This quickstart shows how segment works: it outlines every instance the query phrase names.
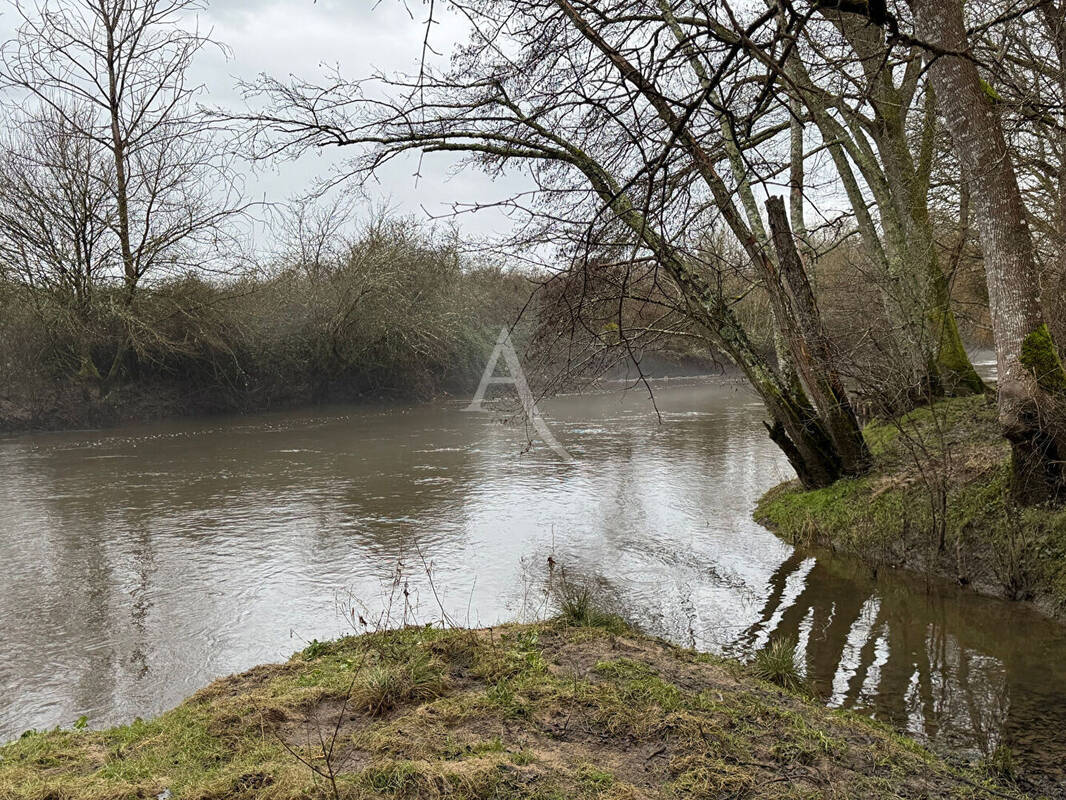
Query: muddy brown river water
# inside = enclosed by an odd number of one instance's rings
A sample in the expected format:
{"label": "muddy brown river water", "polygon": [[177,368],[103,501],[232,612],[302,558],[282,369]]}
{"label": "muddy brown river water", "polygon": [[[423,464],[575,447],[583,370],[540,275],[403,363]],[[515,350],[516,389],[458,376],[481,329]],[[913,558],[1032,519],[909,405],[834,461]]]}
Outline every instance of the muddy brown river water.
{"label": "muddy brown river water", "polygon": [[746,657],[779,634],[797,637],[800,660],[825,703],[862,710],[948,752],[973,757],[1007,743],[1021,764],[1066,783],[1066,630],[1026,608],[883,571],[878,575],[847,559],[796,552],[750,519],[760,493],[791,475],[764,432],[761,405],[745,388],[728,378],[661,382],[655,386],[661,424],[642,389],[554,399],[543,406],[555,435],[575,459],[566,464],[544,446],[525,451],[523,432],[490,414],[462,413],[463,402],[396,408],[350,407],[0,439],[0,741],[29,729],[71,724],[82,714],[96,727],[162,712],[215,677],[285,657],[308,642],[352,631],[343,612],[377,613],[393,597],[393,613],[401,609],[389,578],[402,562],[414,617],[433,618],[443,609],[460,624],[488,624],[538,612],[540,580],[548,554],[571,570],[602,575],[638,622],[685,645]]}

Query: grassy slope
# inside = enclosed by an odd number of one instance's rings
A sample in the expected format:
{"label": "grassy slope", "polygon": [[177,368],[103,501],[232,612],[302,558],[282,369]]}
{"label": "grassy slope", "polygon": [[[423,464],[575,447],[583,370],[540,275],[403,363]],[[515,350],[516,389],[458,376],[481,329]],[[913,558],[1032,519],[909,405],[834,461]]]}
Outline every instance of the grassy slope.
{"label": "grassy slope", "polygon": [[[341,720],[331,763],[337,774],[337,796],[349,798],[487,798],[510,799],[787,797],[884,798],[1016,796],[977,775],[950,767],[913,743],[858,715],[825,709],[755,678],[749,669],[644,637],[611,620],[599,626],[577,626],[556,622],[473,631],[414,628],[314,645],[284,664],[262,667],[214,683],[158,719],[98,732],[65,730],[31,734],[0,749],[0,798],[151,798],[169,788],[173,798],[301,798],[334,796],[327,780],[316,777],[297,757],[325,772],[324,743]],[[349,684],[355,686],[346,708],[343,703]]]}
{"label": "grassy slope", "polygon": [[[795,482],[780,485],[763,497],[756,510],[755,518],[794,544],[824,546],[857,554],[873,562],[944,576],[993,595],[1033,601],[1053,616],[1066,617],[1066,512],[1043,508],[1019,509],[1008,504],[1009,447],[999,434],[994,407],[983,396],[942,402],[931,408],[916,410],[899,421],[870,423],[865,432],[877,465],[869,476],[839,482],[825,489],[805,493]],[[942,523],[944,539],[941,549],[938,522]]]}

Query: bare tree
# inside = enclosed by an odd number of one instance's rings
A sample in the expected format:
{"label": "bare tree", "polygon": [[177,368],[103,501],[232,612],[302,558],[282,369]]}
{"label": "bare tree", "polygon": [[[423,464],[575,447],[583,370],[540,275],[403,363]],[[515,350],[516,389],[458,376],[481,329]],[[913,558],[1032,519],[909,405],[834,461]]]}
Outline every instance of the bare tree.
{"label": "bare tree", "polygon": [[284,262],[300,270],[310,279],[315,280],[325,277],[343,257],[343,253],[349,234],[353,212],[352,197],[342,194],[329,200],[321,197],[309,197],[293,199],[277,216],[277,226],[280,231]]}
{"label": "bare tree", "polygon": [[792,215],[802,241],[808,241],[802,211],[805,157],[803,127],[818,134],[812,150],[828,152],[838,184],[852,206],[856,228],[883,295],[886,310],[894,325],[897,358],[907,362],[907,384],[899,390],[916,398],[941,394],[956,395],[982,391],[982,384],[965,351],[951,306],[948,280],[939,262],[927,204],[933,140],[933,108],[930,95],[922,92],[920,48],[900,49],[893,38],[855,13],[842,12],[838,3],[814,3],[802,14],[790,3],[766,2],[766,6],[777,14],[782,45],[774,51],[763,42],[721,23],[696,4],[686,4],[686,14],[678,13],[677,37],[692,46],[711,34],[744,47],[764,68],[787,100],[790,118],[790,188]]}
{"label": "bare tree", "polygon": [[[884,30],[851,13],[843,13],[823,5],[818,12],[830,25],[809,26],[804,32],[818,74],[830,73],[831,90],[819,85],[811,77],[812,69],[803,64],[798,47],[789,60],[785,72],[793,79],[793,90],[809,111],[823,141],[828,143],[835,169],[859,219],[859,230],[867,255],[882,277],[886,306],[899,331],[904,355],[912,360],[914,390],[920,395],[945,393],[955,395],[982,391],[982,383],[965,352],[951,306],[948,280],[940,264],[928,206],[935,128],[933,97],[921,82],[921,54],[919,48],[898,48]],[[866,219],[867,192],[877,213],[876,226]],[[866,192],[860,191],[858,177],[865,184]]]}
{"label": "bare tree", "polygon": [[[264,78],[252,91],[267,103],[250,116],[259,155],[330,145],[359,148],[365,153],[352,164],[350,176],[363,180],[404,152],[459,152],[490,172],[523,165],[539,188],[533,198],[516,198],[510,209],[528,215],[536,240],[561,243],[571,264],[575,259],[586,267],[652,258],[659,279],[670,283],[691,316],[742,370],[764,401],[771,418],[768,428],[807,486],[820,486],[866,469],[869,457],[845,395],[824,406],[816,405],[787,362],[810,357],[802,335],[784,336],[790,356],[775,367],[760,353],[737,318],[719,266],[701,256],[701,241],[719,224],[731,231],[747,256],[756,279],[770,289],[778,325],[796,334],[792,298],[780,290],[779,268],[744,172],[742,150],[788,129],[787,121],[760,128],[766,109],[757,62],[739,57],[745,48],[709,29],[699,48],[700,60],[677,42],[676,23],[668,5],[652,13],[630,2],[603,4],[558,0],[552,3],[451,3],[472,22],[474,34],[449,71],[441,75],[426,67],[411,80],[384,80],[374,89],[338,80],[330,87]],[[715,12],[747,37],[759,37],[768,52],[781,43],[771,10],[736,23],[729,8]]]}
{"label": "bare tree", "polygon": [[[26,192],[11,197],[24,205],[18,213],[54,218],[56,214],[68,214],[67,228],[92,226],[94,266],[83,273],[83,296],[95,284],[121,283],[121,302],[113,309],[123,320],[126,336],[103,371],[105,380],[116,377],[152,326],[136,318],[135,296],[145,277],[204,270],[208,252],[216,257],[231,229],[226,225],[243,207],[228,155],[208,116],[194,103],[199,87],[188,82],[187,73],[193,58],[212,42],[195,28],[196,0],[79,0],[63,3],[17,1],[13,5],[22,22],[15,37],[0,49],[0,85],[9,117],[24,142],[61,133],[64,146],[79,156],[51,162],[45,177],[54,184],[91,186],[92,207],[79,207],[69,202],[33,209],[32,193]],[[42,229],[7,225],[7,247],[29,254],[42,243]],[[87,245],[75,237],[60,246],[88,263]],[[55,277],[72,268],[53,258],[50,268]],[[21,271],[35,268],[27,261]]]}
{"label": "bare tree", "polygon": [[118,243],[127,303],[131,302],[144,275],[165,266],[180,268],[192,264],[191,250],[215,239],[223,223],[240,205],[231,173],[208,119],[194,103],[199,87],[188,82],[187,71],[194,57],[212,42],[208,36],[187,27],[201,4],[195,0],[80,0],[64,3],[18,1],[13,5],[22,22],[15,38],[4,44],[0,61],[0,83],[6,90],[7,106],[17,120],[20,108],[37,106],[62,120],[70,134],[106,149],[110,157],[108,186],[115,212],[109,219]]}
{"label": "bare tree", "polygon": [[96,285],[105,279],[117,260],[111,236],[108,199],[111,189],[105,178],[109,171],[100,164],[109,155],[94,142],[80,136],[68,121],[76,112],[61,114],[46,111],[23,127],[8,131],[0,152],[0,263],[4,263],[13,282],[49,293],[80,314],[88,314]]}
{"label": "bare tree", "polygon": [[926,45],[931,79],[940,109],[966,175],[984,254],[991,314],[997,350],[999,420],[1012,447],[1015,498],[1028,503],[1059,498],[1066,487],[1066,416],[1063,405],[1066,376],[1040,306],[1038,275],[1032,236],[1026,219],[1027,213],[1005,136],[995,93],[980,74],[971,51],[960,0],[913,0],[917,35]]}
{"label": "bare tree", "polygon": [[67,121],[74,112],[61,115],[47,110],[24,127],[8,131],[0,147],[0,266],[0,273],[24,298],[58,353],[72,358],[82,375],[92,375],[96,371],[92,356],[92,334],[96,290],[120,262],[111,227],[107,162],[108,154],[92,141],[78,136]]}

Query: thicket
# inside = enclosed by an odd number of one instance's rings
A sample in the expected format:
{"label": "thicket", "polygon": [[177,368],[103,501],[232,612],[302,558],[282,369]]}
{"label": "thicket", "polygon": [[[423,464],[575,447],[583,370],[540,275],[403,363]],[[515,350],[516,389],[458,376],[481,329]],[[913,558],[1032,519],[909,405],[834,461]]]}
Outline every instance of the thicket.
{"label": "thicket", "polygon": [[532,289],[528,277],[463,256],[458,243],[408,220],[380,220],[353,237],[337,236],[327,253],[308,260],[297,253],[234,277],[219,279],[191,273],[143,285],[130,305],[123,302],[121,285],[96,287],[90,304],[80,307],[61,288],[35,286],[9,279],[0,281],[0,428],[62,427],[177,414],[251,410],[370,397],[422,399],[445,392],[465,391],[476,385],[501,325],[512,325]]}

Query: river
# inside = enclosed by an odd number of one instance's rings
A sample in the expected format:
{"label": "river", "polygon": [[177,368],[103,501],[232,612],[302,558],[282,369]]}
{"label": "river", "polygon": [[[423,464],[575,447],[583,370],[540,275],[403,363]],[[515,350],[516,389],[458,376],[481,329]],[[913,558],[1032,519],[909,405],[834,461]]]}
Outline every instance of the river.
{"label": "river", "polygon": [[395,618],[439,618],[442,610],[460,624],[485,625],[539,612],[548,556],[570,572],[599,575],[643,627],[703,649],[746,657],[776,635],[795,635],[808,677],[826,703],[861,710],[911,733],[942,751],[971,757],[1008,743],[1021,765],[1066,782],[1066,630],[1028,609],[887,571],[878,574],[848,559],[796,552],[750,519],[760,493],[791,475],[783,459],[765,435],[761,405],[738,381],[717,378],[656,382],[657,414],[642,388],[556,398],[542,405],[553,433],[574,458],[567,463],[545,446],[524,447],[524,431],[489,413],[464,413],[461,401],[406,407],[348,407],[0,438],[0,741],[30,729],[72,724],[83,714],[96,727],[159,713],[216,677],[288,656],[307,642],[351,632],[351,610],[371,620],[387,605]]}

